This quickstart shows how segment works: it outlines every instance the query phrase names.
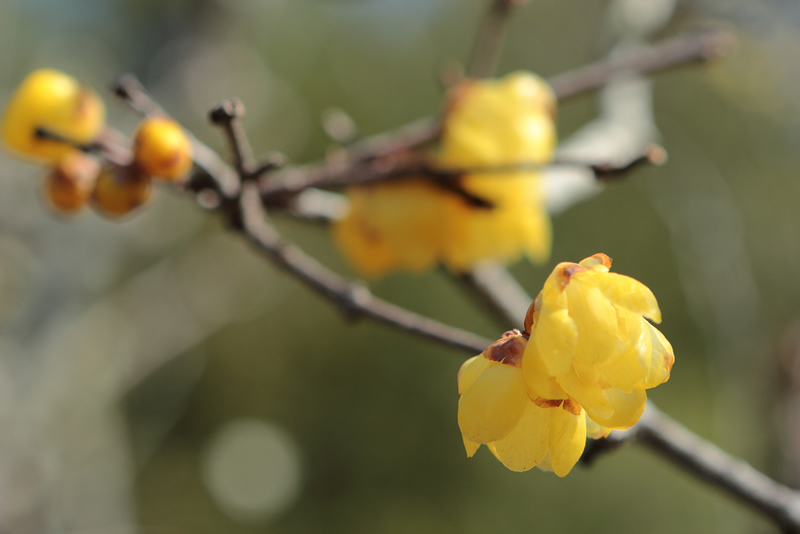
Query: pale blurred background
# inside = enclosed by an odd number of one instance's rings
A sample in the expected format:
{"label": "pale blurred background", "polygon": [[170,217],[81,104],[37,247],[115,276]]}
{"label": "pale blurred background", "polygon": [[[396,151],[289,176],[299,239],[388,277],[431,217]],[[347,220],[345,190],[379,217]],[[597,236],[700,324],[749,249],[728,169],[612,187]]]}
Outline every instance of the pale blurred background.
{"label": "pale blurred background", "polygon": [[[0,156],[0,533],[340,533],[636,532],[775,532],[771,525],[634,445],[560,479],[546,472],[507,472],[485,449],[468,461],[457,426],[455,374],[465,355],[368,322],[349,324],[333,308],[260,258],[189,198],[165,189],[137,216],[118,224],[92,214],[66,222],[50,214],[38,197],[43,170]],[[651,38],[670,35],[695,22],[711,20],[730,24],[740,37],[737,51],[725,61],[659,75],[652,84],[655,124],[671,160],[663,167],[642,169],[554,219],[555,245],[551,264],[540,269],[523,262],[511,270],[535,294],[552,265],[603,251],[615,259],[614,268],[650,285],[665,315],[662,330],[674,345],[677,360],[671,380],[650,395],[662,410],[781,481],[800,485],[800,182],[800,6],[791,1],[533,0],[513,20],[499,73],[524,68],[549,76],[591,61],[640,28]],[[201,139],[221,150],[221,136],[205,123],[206,109],[224,97],[239,97],[247,103],[247,126],[257,152],[281,150],[298,163],[321,158],[330,145],[319,119],[332,106],[348,112],[362,134],[376,133],[437,111],[442,95],[437,73],[448,60],[466,59],[485,0],[4,0],[0,4],[0,102],[29,71],[44,66],[66,70],[105,92],[113,126],[130,133],[138,118],[105,90],[117,72],[134,71],[168,109]],[[503,331],[446,273],[395,275],[373,283],[375,293],[421,312],[492,337]],[[281,218],[280,229],[339,272],[352,274],[332,246],[324,228]],[[565,104],[559,115],[563,139],[598,115],[598,100],[590,96]]]}

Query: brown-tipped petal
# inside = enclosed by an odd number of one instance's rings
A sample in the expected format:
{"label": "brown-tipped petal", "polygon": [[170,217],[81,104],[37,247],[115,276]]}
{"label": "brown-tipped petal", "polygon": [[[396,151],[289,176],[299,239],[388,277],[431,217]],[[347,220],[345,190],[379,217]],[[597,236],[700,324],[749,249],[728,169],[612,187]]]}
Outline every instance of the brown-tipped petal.
{"label": "brown-tipped petal", "polygon": [[611,268],[612,259],[603,253],[598,253],[593,255],[582,260],[579,264],[584,267],[590,268],[598,266],[604,266],[606,271]]}

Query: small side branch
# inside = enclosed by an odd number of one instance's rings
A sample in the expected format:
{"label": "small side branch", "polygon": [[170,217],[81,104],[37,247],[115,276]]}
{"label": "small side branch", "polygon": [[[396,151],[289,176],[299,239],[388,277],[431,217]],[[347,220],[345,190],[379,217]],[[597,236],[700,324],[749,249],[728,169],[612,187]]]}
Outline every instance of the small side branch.
{"label": "small side branch", "polygon": [[663,71],[677,66],[706,61],[721,57],[729,53],[735,42],[733,34],[728,30],[716,25],[707,25],[687,31],[679,35],[656,44],[639,48],[613,58],[584,66],[551,78],[548,81],[559,100],[574,97],[604,85],[613,77],[627,73],[647,74]]}
{"label": "small side branch", "polygon": [[485,16],[479,31],[467,72],[470,77],[479,78],[488,77],[493,74],[498,58],[500,54],[507,30],[508,20],[514,8],[525,3],[528,0],[490,0],[490,6]]}
{"label": "small side branch", "polygon": [[256,168],[256,161],[248,138],[244,130],[241,120],[245,111],[243,103],[236,98],[224,101],[209,111],[209,118],[212,123],[222,128],[225,133],[234,161],[234,168],[242,179],[249,179]]}
{"label": "small side branch", "polygon": [[628,431],[612,433],[609,437],[595,442],[588,447],[581,462],[590,463],[603,453],[615,449],[621,444],[633,441],[641,444],[680,467],[686,472],[745,504],[772,520],[785,532],[800,533],[800,494],[768,477],[745,462],[727,453],[713,444],[699,437],[657,409],[651,402],[647,408],[640,421]]}

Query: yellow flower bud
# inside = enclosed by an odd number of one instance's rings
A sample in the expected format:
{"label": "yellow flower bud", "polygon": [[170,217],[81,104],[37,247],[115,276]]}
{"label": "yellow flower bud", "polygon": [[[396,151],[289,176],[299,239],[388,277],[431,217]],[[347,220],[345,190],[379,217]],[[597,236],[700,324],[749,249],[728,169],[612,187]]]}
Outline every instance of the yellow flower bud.
{"label": "yellow flower bud", "polygon": [[[37,160],[54,163],[74,149],[71,144],[88,144],[96,139],[103,127],[105,119],[105,106],[97,94],[68,75],[54,70],[42,69],[28,75],[13,95],[6,110],[2,125],[2,139],[9,148],[20,154]],[[39,136],[36,130],[42,130],[69,141],[69,143]]]}
{"label": "yellow flower bud", "polygon": [[150,198],[152,189],[151,177],[135,165],[124,167],[118,167],[102,172],[98,178],[92,198],[94,208],[101,214],[111,218],[119,218],[125,216],[143,204]]}
{"label": "yellow flower bud", "polygon": [[68,153],[46,177],[44,185],[44,194],[47,201],[54,210],[64,215],[72,215],[81,211],[87,203],[92,194],[96,180],[100,172],[100,163],[94,158],[78,150],[74,149]]}
{"label": "yellow flower bud", "polygon": [[169,180],[180,180],[186,176],[192,166],[192,146],[187,136],[180,125],[175,121],[166,117],[145,118],[140,124],[134,138],[134,160],[149,174]]}

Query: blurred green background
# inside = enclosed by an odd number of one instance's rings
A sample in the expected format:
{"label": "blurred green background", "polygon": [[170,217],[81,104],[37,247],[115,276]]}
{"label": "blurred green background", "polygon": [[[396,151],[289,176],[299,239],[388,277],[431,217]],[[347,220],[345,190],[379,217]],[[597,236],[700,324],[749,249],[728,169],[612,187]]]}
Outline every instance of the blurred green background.
{"label": "blurred green background", "polygon": [[[38,197],[44,170],[0,156],[0,533],[269,533],[710,532],[775,532],[770,524],[637,446],[627,447],[561,479],[540,471],[510,473],[484,450],[467,460],[456,421],[456,373],[465,355],[368,322],[347,323],[333,307],[264,261],[189,198],[164,188],[143,212],[118,224],[91,214],[68,222],[51,215]],[[663,167],[641,169],[554,219],[555,244],[551,264],[540,268],[522,262],[511,270],[534,295],[553,265],[603,251],[615,259],[614,268],[652,287],[663,310],[662,330],[675,347],[676,363],[670,382],[650,394],[661,410],[781,481],[800,485],[800,275],[800,159],[796,156],[800,138],[800,8],[791,1],[668,1],[532,0],[513,20],[499,73],[525,68],[549,76],[604,56],[614,38],[614,13],[675,11],[654,35],[667,36],[695,22],[713,20],[732,25],[740,41],[726,61],[659,74],[652,83],[655,121],[671,160]],[[345,110],[366,135],[436,112],[443,96],[436,74],[447,61],[467,58],[485,0],[3,0],[0,4],[0,102],[35,67],[61,68],[104,90],[119,71],[134,71],[171,113],[209,145],[223,151],[222,138],[205,121],[207,108],[225,97],[240,97],[247,104],[246,124],[257,152],[280,150],[299,163],[320,159],[330,147],[319,120],[331,106]],[[371,284],[376,294],[435,318],[493,337],[504,330],[444,272],[394,275]],[[324,228],[280,218],[280,230],[339,272],[352,274],[333,247]],[[597,114],[597,99],[588,95],[560,109],[559,133],[564,139]],[[112,125],[129,133],[138,117],[105,91]]]}

